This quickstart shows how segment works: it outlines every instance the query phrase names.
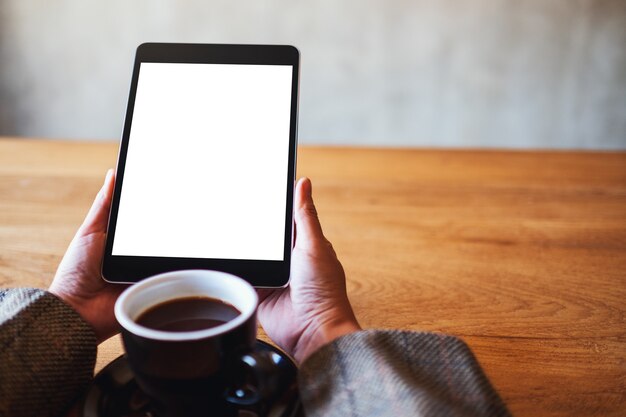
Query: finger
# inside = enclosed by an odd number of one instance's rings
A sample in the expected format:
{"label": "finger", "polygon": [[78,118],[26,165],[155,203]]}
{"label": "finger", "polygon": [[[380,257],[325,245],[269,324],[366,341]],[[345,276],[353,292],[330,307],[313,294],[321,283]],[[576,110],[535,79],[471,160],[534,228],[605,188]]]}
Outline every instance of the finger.
{"label": "finger", "polygon": [[100,232],[104,233],[106,230],[114,185],[114,177],[113,170],[109,169],[107,173],[102,187],[96,196],[93,203],[80,228],[79,233],[83,235]]}
{"label": "finger", "polygon": [[295,216],[297,232],[296,239],[296,246],[301,246],[321,240],[325,240],[320,222],[319,221],[317,211],[312,198],[312,186],[311,181],[307,178],[303,178],[296,184],[296,207]]}

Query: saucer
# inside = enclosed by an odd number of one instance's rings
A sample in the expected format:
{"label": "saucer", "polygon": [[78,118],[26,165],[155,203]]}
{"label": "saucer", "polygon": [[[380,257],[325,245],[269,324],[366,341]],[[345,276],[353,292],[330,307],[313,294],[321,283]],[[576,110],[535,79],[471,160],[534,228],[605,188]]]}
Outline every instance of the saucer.
{"label": "saucer", "polygon": [[[121,355],[105,367],[96,375],[83,400],[82,417],[154,417],[150,410],[150,401],[138,387],[124,355]],[[300,417],[304,415],[299,397],[297,383],[297,367],[291,358],[270,344],[257,340],[254,350],[275,352],[274,360],[276,364],[286,370],[285,374],[293,376],[283,383],[284,388],[281,395],[270,403],[264,403],[251,406],[241,406],[238,410],[238,417]]]}

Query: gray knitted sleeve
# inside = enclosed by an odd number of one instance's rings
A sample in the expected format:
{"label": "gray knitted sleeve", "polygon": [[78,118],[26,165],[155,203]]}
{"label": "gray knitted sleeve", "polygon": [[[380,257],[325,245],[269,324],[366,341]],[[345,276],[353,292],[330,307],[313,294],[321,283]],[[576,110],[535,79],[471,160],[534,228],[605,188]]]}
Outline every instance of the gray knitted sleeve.
{"label": "gray knitted sleeve", "polygon": [[317,351],[302,364],[299,375],[300,392],[307,417],[424,416],[509,416],[509,412],[501,399],[490,383],[467,345],[456,337],[440,334],[399,331],[367,330],[344,336]]}
{"label": "gray knitted sleeve", "polygon": [[53,295],[43,290],[19,288],[17,289],[0,289],[0,416],[57,416],[64,413],[83,391],[91,379],[96,356],[96,339],[93,330],[73,309]]}

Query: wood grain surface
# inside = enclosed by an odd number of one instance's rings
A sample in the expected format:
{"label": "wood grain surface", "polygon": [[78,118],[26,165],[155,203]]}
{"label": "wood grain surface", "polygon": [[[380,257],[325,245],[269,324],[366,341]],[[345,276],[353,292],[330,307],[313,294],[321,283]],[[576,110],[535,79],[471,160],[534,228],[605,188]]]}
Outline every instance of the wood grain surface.
{"label": "wood grain surface", "polygon": [[[367,328],[393,328],[444,332],[461,336],[470,346],[515,416],[626,416],[626,153],[460,151],[300,147],[297,173],[312,178],[315,198],[326,235],[332,241],[346,270],[350,297],[361,324]],[[30,286],[47,288],[61,257],[102,182],[107,168],[115,166],[118,144],[7,139],[0,140],[0,287]],[[97,370],[121,353],[119,337],[100,345]]]}

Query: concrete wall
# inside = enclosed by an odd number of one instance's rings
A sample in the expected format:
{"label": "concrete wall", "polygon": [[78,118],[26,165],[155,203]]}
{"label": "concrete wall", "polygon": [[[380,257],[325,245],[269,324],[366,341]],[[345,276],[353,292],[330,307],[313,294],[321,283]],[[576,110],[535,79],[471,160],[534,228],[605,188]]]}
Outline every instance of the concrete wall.
{"label": "concrete wall", "polygon": [[300,138],[302,143],[316,143],[412,146],[455,146],[585,148],[626,148],[626,0],[325,0],[308,2],[291,0],[242,1],[106,0],[0,0],[0,134],[73,138],[119,138],[125,107],[134,49],[143,41],[286,43],[297,45],[302,53]]}

